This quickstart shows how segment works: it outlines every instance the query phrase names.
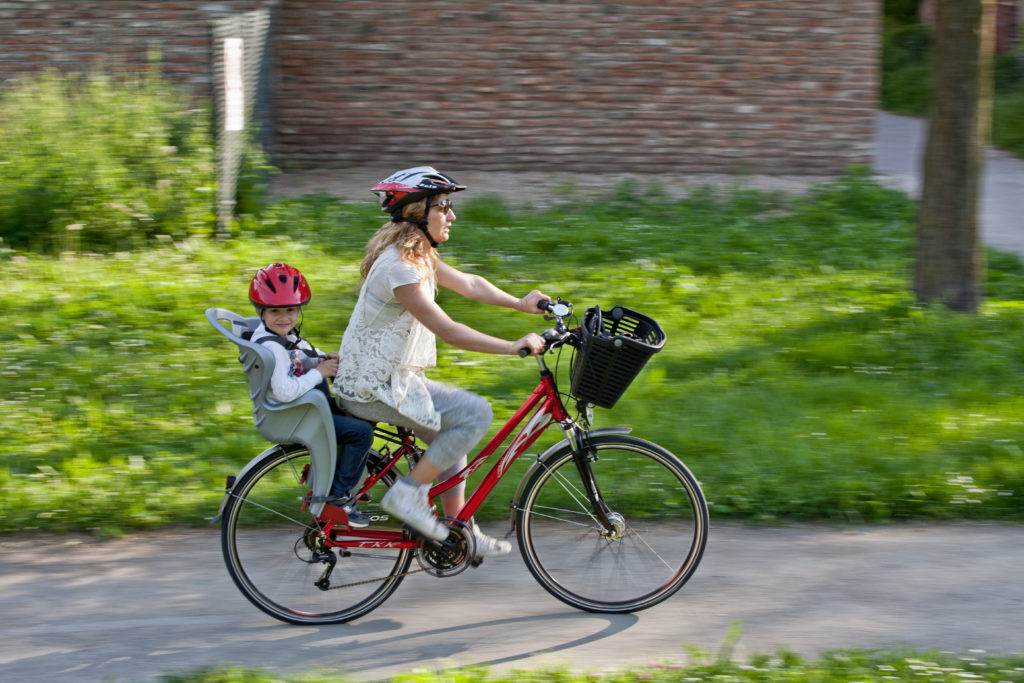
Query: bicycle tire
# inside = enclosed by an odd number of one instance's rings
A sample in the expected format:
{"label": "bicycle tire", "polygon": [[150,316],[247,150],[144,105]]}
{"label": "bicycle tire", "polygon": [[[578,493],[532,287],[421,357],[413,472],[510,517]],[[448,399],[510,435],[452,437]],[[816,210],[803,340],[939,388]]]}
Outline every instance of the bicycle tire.
{"label": "bicycle tire", "polygon": [[618,434],[591,438],[596,457],[590,463],[594,478],[613,517],[621,522],[621,533],[610,537],[591,510],[571,448],[567,445],[537,463],[516,504],[517,538],[522,557],[534,578],[554,597],[580,610],[605,613],[627,613],[649,608],[669,598],[690,579],[702,557],[708,534],[708,509],[701,487],[686,466],[666,449],[642,439]]}
{"label": "bicycle tire", "polygon": [[[276,619],[293,624],[329,624],[346,622],[366,614],[382,604],[400,585],[413,557],[414,551],[408,548],[352,549],[345,555],[338,549],[329,549],[337,561],[331,576],[331,586],[345,586],[324,591],[314,585],[328,564],[314,558],[314,549],[308,544],[316,538],[316,521],[300,507],[308,487],[301,480],[303,470],[310,460],[309,450],[299,445],[279,446],[236,482],[223,514],[222,529],[222,550],[229,574],[242,594],[259,609]],[[389,472],[370,491],[374,500],[359,507],[373,519],[368,529],[401,529],[401,522],[380,511],[379,502],[386,489],[394,483],[395,473]],[[384,464],[378,453],[371,451],[367,465],[369,471],[378,471]]]}

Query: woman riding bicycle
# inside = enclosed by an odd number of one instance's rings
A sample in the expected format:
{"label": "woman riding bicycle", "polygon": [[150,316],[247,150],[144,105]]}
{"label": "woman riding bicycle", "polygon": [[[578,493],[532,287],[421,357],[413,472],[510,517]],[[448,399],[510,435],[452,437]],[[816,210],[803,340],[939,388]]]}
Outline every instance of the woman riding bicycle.
{"label": "woman riding bicycle", "polygon": [[[436,249],[449,239],[455,216],[450,195],[467,188],[448,176],[427,166],[401,170],[370,188],[381,197],[381,208],[392,217],[370,240],[360,269],[362,280],[360,295],[342,340],[335,390],[345,411],[370,422],[381,422],[411,429],[429,447],[407,477],[396,482],[381,500],[382,508],[429,538],[442,541],[449,534],[446,526],[439,522],[428,502],[428,489],[435,478],[451,476],[467,465],[466,453],[487,433],[493,417],[490,405],[478,395],[425,378],[424,370],[436,364],[435,335],[450,345],[469,351],[511,355],[526,347],[532,355],[543,351],[544,341],[534,332],[514,341],[499,339],[452,320],[434,300],[438,285],[474,301],[539,314],[538,302],[549,298],[535,289],[519,300],[480,276],[459,271],[441,259]],[[508,554],[512,545],[485,535],[473,524],[478,558]],[[454,517],[464,505],[464,483],[441,494],[444,515]]]}

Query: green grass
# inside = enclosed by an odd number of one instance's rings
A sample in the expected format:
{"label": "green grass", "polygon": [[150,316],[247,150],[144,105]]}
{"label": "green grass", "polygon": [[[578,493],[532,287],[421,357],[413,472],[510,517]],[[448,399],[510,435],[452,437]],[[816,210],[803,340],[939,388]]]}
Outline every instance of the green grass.
{"label": "green grass", "polygon": [[[815,659],[806,659],[783,649],[772,655],[757,655],[744,662],[737,662],[722,653],[712,658],[694,649],[685,664],[670,663],[625,669],[580,672],[557,668],[504,672],[495,672],[485,669],[463,669],[433,672],[420,671],[407,673],[385,679],[389,683],[509,683],[527,681],[531,683],[582,683],[586,681],[603,681],[609,683],[631,683],[638,681],[677,683],[704,681],[727,683],[788,681],[794,683],[879,683],[890,681],[945,683],[960,683],[965,680],[1024,682],[1024,655],[992,655],[977,651],[960,654],[948,652],[870,651],[849,649],[826,652]],[[165,683],[292,683],[341,682],[350,680],[343,675],[326,672],[306,672],[294,674],[272,674],[263,670],[220,667],[163,676]]]}
{"label": "green grass", "polygon": [[[679,203],[624,183],[596,204],[514,212],[493,196],[462,202],[445,257],[517,294],[534,288],[572,300],[578,306],[626,304],[661,321],[669,339],[613,411],[598,410],[597,426],[624,425],[679,454],[702,482],[715,519],[766,520],[1023,519],[1024,515],[1024,402],[1016,382],[1024,373],[1024,266],[1013,256],[990,252],[986,301],[976,317],[915,305],[908,289],[915,205],[903,194],[883,189],[859,171],[800,198],[733,188],[701,189]],[[208,326],[202,312],[211,305],[247,312],[247,283],[256,267],[284,259],[304,271],[314,290],[303,333],[324,349],[336,349],[355,298],[362,246],[382,220],[372,203],[353,205],[320,196],[276,204],[234,241],[220,243],[194,239],[131,253],[54,257],[0,253],[0,302],[7,338],[0,355],[0,530],[87,530],[104,533],[201,522],[216,511],[225,478],[266,447],[252,426],[246,386],[232,346]],[[441,344],[435,377],[488,396],[498,417],[509,415],[537,379],[532,361],[463,352]],[[455,319],[508,339],[542,327],[543,320],[472,303],[443,292],[440,301]],[[503,518],[524,463],[520,462],[485,507],[484,517]],[[557,435],[552,431],[534,449],[549,446]]]}

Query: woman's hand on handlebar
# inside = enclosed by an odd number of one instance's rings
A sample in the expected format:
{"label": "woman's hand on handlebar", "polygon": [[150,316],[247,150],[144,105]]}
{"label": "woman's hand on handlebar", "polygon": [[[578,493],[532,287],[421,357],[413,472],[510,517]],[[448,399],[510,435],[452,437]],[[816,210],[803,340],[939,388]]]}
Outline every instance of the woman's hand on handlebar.
{"label": "woman's hand on handlebar", "polygon": [[518,310],[529,313],[539,314],[545,311],[538,305],[543,301],[550,301],[551,298],[537,290],[533,290],[519,301]]}
{"label": "woman's hand on handlebar", "polygon": [[530,333],[513,343],[511,353],[513,354],[517,353],[522,357],[529,355],[536,355],[544,352],[546,344],[543,338],[539,335],[535,333]]}

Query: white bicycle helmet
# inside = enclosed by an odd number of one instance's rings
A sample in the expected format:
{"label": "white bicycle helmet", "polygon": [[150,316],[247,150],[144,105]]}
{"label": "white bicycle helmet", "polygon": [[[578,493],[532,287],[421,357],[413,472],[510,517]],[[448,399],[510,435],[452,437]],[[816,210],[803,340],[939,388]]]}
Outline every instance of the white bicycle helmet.
{"label": "white bicycle helmet", "polygon": [[380,197],[382,210],[395,216],[403,206],[429,196],[451,193],[467,189],[465,185],[460,185],[452,178],[429,166],[422,166],[399,171],[379,182],[370,189]]}
{"label": "white bicycle helmet", "polygon": [[[427,224],[433,196],[466,190],[466,186],[458,184],[454,179],[429,166],[421,166],[396,172],[373,186],[370,190],[380,196],[382,209],[391,214],[393,222],[406,222],[416,224],[426,236],[432,247],[436,249],[439,245],[429,232]],[[402,207],[424,198],[428,198],[422,219],[402,216]]]}

